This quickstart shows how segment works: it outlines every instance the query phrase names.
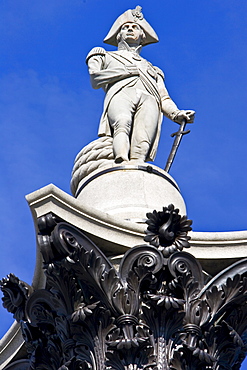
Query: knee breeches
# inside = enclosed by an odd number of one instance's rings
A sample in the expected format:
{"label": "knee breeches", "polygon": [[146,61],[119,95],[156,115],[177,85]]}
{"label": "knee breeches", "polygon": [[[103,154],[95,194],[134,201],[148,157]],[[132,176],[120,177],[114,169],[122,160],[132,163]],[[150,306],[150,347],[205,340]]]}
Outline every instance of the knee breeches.
{"label": "knee breeches", "polygon": [[135,158],[142,158],[146,157],[156,137],[160,111],[156,99],[151,95],[141,90],[134,88],[124,88],[112,98],[107,111],[109,121],[113,131],[113,137],[117,137],[120,133],[129,137],[130,145],[130,159]]}

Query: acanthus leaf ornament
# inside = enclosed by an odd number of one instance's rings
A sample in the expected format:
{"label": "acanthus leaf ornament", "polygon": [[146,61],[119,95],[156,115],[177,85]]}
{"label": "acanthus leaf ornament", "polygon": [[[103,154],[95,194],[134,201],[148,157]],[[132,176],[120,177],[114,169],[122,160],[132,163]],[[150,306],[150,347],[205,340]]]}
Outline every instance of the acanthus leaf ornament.
{"label": "acanthus leaf ornament", "polygon": [[27,300],[29,295],[33,292],[33,288],[26,283],[22,281],[17,277],[14,274],[10,273],[7,277],[2,279],[0,282],[0,286],[2,291],[4,295],[2,299],[3,303],[3,307],[13,314],[13,317],[18,321],[25,320],[26,316],[25,311],[25,304]]}
{"label": "acanthus leaf ornament", "polygon": [[145,238],[151,245],[139,245],[126,252],[117,271],[109,260],[95,244],[78,229],[50,214],[41,220],[41,252],[44,257],[44,268],[46,276],[46,285],[44,289],[33,290],[13,275],[9,276],[1,281],[4,305],[20,321],[29,359],[30,369],[63,370],[142,370],[185,370],[189,369],[204,370],[239,369],[246,353],[247,335],[247,259],[243,259],[229,267],[205,284],[203,272],[199,262],[189,253],[182,251],[183,247],[189,247],[189,238],[187,233],[190,229],[191,221],[179,215],[178,211],[172,205],[159,212],[155,211],[148,216],[148,229]]}

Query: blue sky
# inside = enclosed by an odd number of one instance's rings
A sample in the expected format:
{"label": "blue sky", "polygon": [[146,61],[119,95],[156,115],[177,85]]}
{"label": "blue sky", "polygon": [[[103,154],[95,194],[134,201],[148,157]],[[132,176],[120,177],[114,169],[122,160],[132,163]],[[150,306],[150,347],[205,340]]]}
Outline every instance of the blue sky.
{"label": "blue sky", "polygon": [[[247,155],[246,142],[247,60],[247,0],[191,0],[141,1],[140,3],[128,0],[122,2],[93,0],[6,0],[0,2],[0,30],[1,34],[0,87],[1,158],[0,201],[1,245],[0,278],[12,272],[25,281],[31,284],[35,260],[35,235],[30,212],[24,196],[50,183],[69,193],[70,174],[76,154],[89,142],[96,138],[99,119],[102,110],[103,92],[91,88],[84,59],[93,46],[104,46],[102,41],[116,17],[129,8],[141,5],[146,19],[151,23],[160,38],[160,43],[143,47],[142,55],[163,70],[166,76],[166,84],[171,96],[181,109],[196,109],[196,119],[190,134],[184,137],[175,162],[170,172],[179,185],[187,205],[188,215],[193,221],[193,231],[226,231],[247,229],[246,211],[247,189],[246,159]],[[178,126],[164,118],[161,140],[155,164],[164,168],[172,143],[171,134]],[[12,321],[11,316],[0,308],[0,335],[4,334]],[[105,44],[106,50],[113,49]]]}

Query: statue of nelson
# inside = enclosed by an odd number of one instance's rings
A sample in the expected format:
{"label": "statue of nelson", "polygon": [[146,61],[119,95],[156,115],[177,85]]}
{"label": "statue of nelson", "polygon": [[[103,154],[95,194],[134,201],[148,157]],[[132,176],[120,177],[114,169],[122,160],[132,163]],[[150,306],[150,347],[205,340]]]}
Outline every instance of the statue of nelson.
{"label": "statue of nelson", "polygon": [[193,123],[195,112],[191,110],[179,110],[170,97],[164,83],[164,75],[162,71],[140,56],[141,47],[151,43],[158,42],[158,38],[154,30],[143,17],[140,6],[133,10],[126,10],[115,22],[103,42],[119,47],[117,51],[109,52],[101,47],[92,48],[86,59],[93,88],[97,89],[102,87],[106,93],[104,104],[104,109],[101,119],[99,130],[99,136],[109,135],[113,137],[113,150],[116,163],[123,163],[128,161],[137,162],[142,162],[154,159],[157,149],[162,119],[162,113],[172,120],[180,124],[185,118],[188,123]]}

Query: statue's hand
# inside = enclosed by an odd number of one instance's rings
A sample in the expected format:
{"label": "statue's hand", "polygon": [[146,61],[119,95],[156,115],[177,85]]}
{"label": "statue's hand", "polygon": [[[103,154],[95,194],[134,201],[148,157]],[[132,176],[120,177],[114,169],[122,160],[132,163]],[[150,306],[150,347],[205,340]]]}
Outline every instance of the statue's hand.
{"label": "statue's hand", "polygon": [[184,119],[185,119],[187,123],[192,123],[194,122],[195,112],[196,111],[190,110],[180,110],[179,112],[174,119],[174,121],[180,124],[182,123]]}
{"label": "statue's hand", "polygon": [[129,64],[131,65],[127,65],[125,66],[127,71],[129,74],[134,76],[135,75],[139,76],[137,75],[139,75],[139,71],[137,67],[135,66],[137,65],[132,64],[134,65]]}

